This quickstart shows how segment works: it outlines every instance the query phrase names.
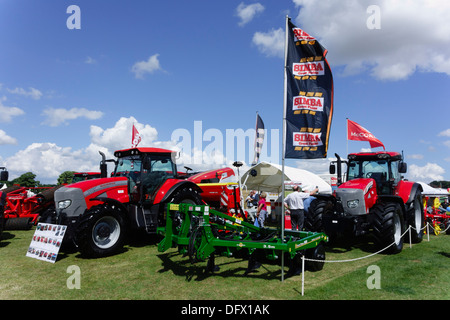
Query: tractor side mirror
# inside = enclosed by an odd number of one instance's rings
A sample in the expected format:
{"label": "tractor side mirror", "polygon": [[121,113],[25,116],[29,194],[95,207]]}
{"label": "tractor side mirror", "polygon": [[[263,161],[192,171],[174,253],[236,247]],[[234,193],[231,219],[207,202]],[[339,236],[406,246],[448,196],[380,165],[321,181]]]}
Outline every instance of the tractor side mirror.
{"label": "tractor side mirror", "polygon": [[335,174],[336,172],[336,168],[335,164],[330,164],[329,169],[329,173],[331,174]]}
{"label": "tractor side mirror", "polygon": [[403,162],[400,162],[399,165],[399,170],[398,168],[399,173],[406,173],[407,171],[407,163]]}

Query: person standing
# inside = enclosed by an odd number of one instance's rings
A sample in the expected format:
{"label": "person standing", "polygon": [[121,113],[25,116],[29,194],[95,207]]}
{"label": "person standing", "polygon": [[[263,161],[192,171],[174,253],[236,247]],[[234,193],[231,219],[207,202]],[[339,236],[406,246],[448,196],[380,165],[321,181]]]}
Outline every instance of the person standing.
{"label": "person standing", "polygon": [[260,199],[258,202],[258,206],[256,216],[257,214],[257,219],[260,227],[264,227],[264,223],[267,216],[266,194],[265,191],[264,193],[263,191],[260,195]]}
{"label": "person standing", "polygon": [[317,194],[318,190],[317,186],[313,191],[309,192],[303,192],[299,186],[293,186],[293,192],[287,196],[284,201],[284,207],[290,211],[291,218],[292,230],[296,231],[297,229],[302,232],[304,221],[304,199],[308,198],[313,195]]}

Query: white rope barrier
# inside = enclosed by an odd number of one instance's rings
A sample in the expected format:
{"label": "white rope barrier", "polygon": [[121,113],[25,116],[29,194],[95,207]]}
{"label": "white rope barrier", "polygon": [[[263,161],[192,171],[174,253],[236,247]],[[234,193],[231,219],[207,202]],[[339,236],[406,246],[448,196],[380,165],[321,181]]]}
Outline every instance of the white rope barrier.
{"label": "white rope barrier", "polygon": [[[365,259],[376,255],[384,251],[396,243],[394,242],[392,243],[386,247],[374,253],[361,257],[352,259],[338,260],[323,260],[306,258],[303,254],[302,259],[302,282],[301,295],[304,296],[304,281],[305,265],[305,261],[321,262],[328,263],[332,263],[351,262]],[[411,229],[417,230],[414,227],[410,226],[408,228],[401,236],[402,238],[408,231],[409,233],[409,240],[410,248],[412,248]],[[421,230],[427,229],[428,241],[429,243],[429,222],[427,222],[426,226],[424,226]],[[450,227],[450,223],[449,225],[444,231],[440,230],[445,233]],[[431,229],[435,230],[432,226]]]}

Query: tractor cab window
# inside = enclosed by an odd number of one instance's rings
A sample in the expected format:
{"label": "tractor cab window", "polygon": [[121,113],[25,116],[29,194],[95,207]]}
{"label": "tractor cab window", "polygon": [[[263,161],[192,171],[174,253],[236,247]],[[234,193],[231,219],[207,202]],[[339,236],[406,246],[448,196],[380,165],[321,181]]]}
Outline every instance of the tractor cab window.
{"label": "tractor cab window", "polygon": [[142,184],[144,196],[145,199],[150,199],[155,191],[168,179],[174,178],[176,174],[176,169],[175,165],[172,161],[170,155],[148,155],[144,160],[142,175]]}
{"label": "tractor cab window", "polygon": [[141,172],[142,160],[140,156],[138,155],[134,155],[136,156],[130,156],[124,157],[119,159],[114,173],[114,176],[125,176],[135,180],[139,177]]}
{"label": "tractor cab window", "polygon": [[400,161],[392,161],[391,164],[391,179],[395,184],[399,182],[401,179],[401,175],[399,171],[399,165]]}
{"label": "tractor cab window", "polygon": [[371,160],[369,161],[351,161],[348,166],[348,180],[359,178],[371,178],[375,180],[378,189],[380,193],[385,194],[389,191],[385,188],[389,186],[388,182],[389,180],[389,168],[387,160]]}

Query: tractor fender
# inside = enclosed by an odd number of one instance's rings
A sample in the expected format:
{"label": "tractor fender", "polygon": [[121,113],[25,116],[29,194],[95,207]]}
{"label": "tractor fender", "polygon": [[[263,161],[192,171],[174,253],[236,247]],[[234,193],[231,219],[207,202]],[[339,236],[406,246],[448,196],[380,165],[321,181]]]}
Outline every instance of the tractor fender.
{"label": "tractor fender", "polygon": [[155,197],[154,202],[153,200],[153,204],[162,203],[168,200],[171,195],[177,190],[184,187],[191,187],[194,191],[195,189],[198,193],[202,193],[202,189],[196,184],[190,181],[184,180],[173,179],[169,179],[163,184]]}
{"label": "tractor fender", "polygon": [[103,202],[103,204],[105,204],[117,207],[118,209],[119,207],[119,211],[123,213],[123,218],[126,219],[128,218],[126,212],[127,214],[128,210],[126,206],[118,200],[106,197],[99,196],[88,200],[91,201],[96,201]]}
{"label": "tractor fender", "polygon": [[414,183],[411,188],[411,189],[408,200],[406,203],[406,205],[407,205],[411,204],[414,200],[417,193],[418,191],[420,194],[424,191],[423,190],[422,186],[418,183]]}
{"label": "tractor fender", "polygon": [[334,195],[330,194],[316,194],[311,197],[313,197],[319,200],[324,200],[329,201],[333,203],[334,206],[336,202],[336,197]]}
{"label": "tractor fender", "polygon": [[404,204],[408,205],[412,203],[415,197],[417,192],[422,192],[423,190],[422,186],[418,183],[409,181],[400,181],[397,188],[398,192],[398,196],[402,198]]}

